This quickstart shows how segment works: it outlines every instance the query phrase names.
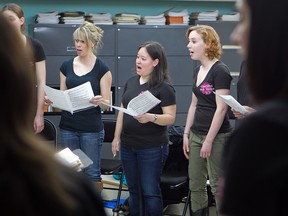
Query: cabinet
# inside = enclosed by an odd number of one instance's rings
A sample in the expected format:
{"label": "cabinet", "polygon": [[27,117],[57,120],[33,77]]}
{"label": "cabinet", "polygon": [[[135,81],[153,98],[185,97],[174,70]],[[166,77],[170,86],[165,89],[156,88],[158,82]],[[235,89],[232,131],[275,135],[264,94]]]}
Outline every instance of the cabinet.
{"label": "cabinet", "polygon": [[146,41],[152,40],[157,41],[163,45],[168,61],[168,66],[173,85],[176,91],[177,107],[177,116],[175,124],[183,125],[185,123],[186,115],[190,102],[192,88],[191,85],[193,75],[192,72],[194,67],[194,63],[188,54],[187,41],[185,35],[188,26],[117,26],[117,37],[116,42],[117,50],[117,75],[118,101],[116,102],[120,103],[123,87],[126,81],[134,72],[136,56],[139,45]]}
{"label": "cabinet", "polygon": [[203,24],[212,26],[216,31],[219,35],[222,46],[223,54],[221,58],[222,61],[229,67],[232,74],[235,74],[239,73],[240,68],[241,64],[241,57],[239,54],[239,46],[237,46],[231,41],[230,36],[235,27],[237,23],[238,22],[232,21],[195,21],[195,24]]}
{"label": "cabinet", "polygon": [[[191,60],[187,47],[186,32],[189,26],[147,26],[139,25],[135,26],[125,25],[112,25],[110,26],[100,26],[104,31],[103,43],[101,48],[98,52],[98,56],[109,65],[113,78],[113,90],[114,104],[119,106],[121,102],[121,97],[126,80],[130,77],[135,74],[135,62],[138,48],[140,44],[146,41],[152,40],[160,42],[163,46],[168,60],[168,66],[173,85],[176,91],[177,109],[177,114],[175,124],[184,126],[187,113],[191,100],[193,70],[199,63]],[[47,84],[53,87],[59,87],[59,68],[63,61],[76,55],[72,34],[78,26],[66,24],[33,24],[33,37],[41,41],[47,56]],[[241,60],[236,49],[231,49],[231,47],[223,51],[222,61],[228,65],[231,71],[235,75],[231,87],[233,96],[236,96],[236,91],[237,73],[240,68]],[[207,24],[213,26],[219,34],[224,48],[232,44],[229,38],[231,33],[235,26],[236,22],[227,22],[215,21],[213,22],[197,22],[194,24]],[[105,115],[104,118],[116,118],[116,114]]]}
{"label": "cabinet", "polygon": [[[51,24],[37,24],[33,26],[33,37],[39,40],[42,44],[47,58],[46,62],[47,70],[47,74],[46,81],[47,85],[54,87],[58,87],[60,82],[59,73],[60,67],[63,62],[64,61],[73,57],[76,55],[76,50],[74,44],[73,38],[73,34],[74,30],[79,26],[75,25]],[[104,31],[103,43],[98,52],[101,59],[108,64],[113,75],[115,76],[115,28],[111,27],[101,26]]]}

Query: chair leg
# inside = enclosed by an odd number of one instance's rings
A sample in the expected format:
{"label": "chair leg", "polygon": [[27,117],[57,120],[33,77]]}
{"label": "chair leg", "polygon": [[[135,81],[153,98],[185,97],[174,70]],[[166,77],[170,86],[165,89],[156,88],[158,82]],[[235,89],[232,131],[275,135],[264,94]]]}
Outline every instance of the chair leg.
{"label": "chair leg", "polygon": [[121,174],[119,187],[117,196],[116,205],[114,209],[113,207],[113,212],[119,212],[120,210],[120,202],[122,189],[124,178],[124,176],[123,171]]}
{"label": "chair leg", "polygon": [[192,215],[191,212],[192,214],[191,201],[191,193],[189,189],[188,195],[184,206],[184,208],[182,214],[182,216],[185,216],[187,211],[187,207],[189,206],[189,214]]}

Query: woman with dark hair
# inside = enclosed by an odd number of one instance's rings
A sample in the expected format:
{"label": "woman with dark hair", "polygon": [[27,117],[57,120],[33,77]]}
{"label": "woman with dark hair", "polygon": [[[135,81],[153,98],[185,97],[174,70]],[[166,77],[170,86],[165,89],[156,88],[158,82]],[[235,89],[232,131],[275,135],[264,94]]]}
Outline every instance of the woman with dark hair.
{"label": "woman with dark hair", "polygon": [[78,216],[106,215],[102,203],[100,196],[92,183],[82,175],[56,161],[54,154],[50,148],[42,143],[39,137],[35,135],[31,125],[34,116],[33,107],[33,102],[35,99],[35,90],[32,69],[30,66],[30,55],[32,55],[24,44],[20,35],[4,16],[0,14],[0,40],[2,44],[0,48],[1,88],[0,94],[1,100],[6,101],[1,108],[2,113],[0,122],[1,126],[0,135],[0,162],[2,166],[0,170],[0,189],[2,198],[1,203],[1,212],[8,215],[39,216],[57,215]]}
{"label": "woman with dark hair", "polygon": [[141,45],[138,49],[138,53],[136,59],[136,75],[129,79],[126,83],[122,97],[122,102],[121,106],[127,108],[129,101],[144,91],[148,90],[162,102],[144,114],[133,117],[119,112],[118,114],[114,138],[112,145],[112,151],[114,155],[120,149],[120,155],[129,191],[129,206],[131,215],[134,216],[144,215],[149,216],[158,216],[163,215],[163,206],[160,185],[160,178],[162,171],[164,161],[167,154],[168,136],[167,129],[167,125],[173,124],[176,114],[176,102],[174,89],[169,81],[169,77],[167,65],[167,60],[162,45],[157,42],[150,41]]}
{"label": "woman with dark hair", "polygon": [[[288,45],[285,40],[288,36],[288,30],[285,26],[288,24],[288,14],[286,11],[286,0],[276,0],[272,2],[268,0],[238,0],[236,5],[241,14],[241,20],[235,30],[239,36],[237,42],[242,48],[244,57],[246,60],[246,78],[253,102],[257,104],[257,111],[244,118],[238,128],[234,131],[225,148],[224,161],[224,173],[220,197],[222,204],[220,209],[221,215],[242,216],[259,215],[263,216],[278,215],[287,215],[287,204],[288,200],[287,193],[288,147],[287,142],[288,120],[288,66],[287,55]],[[263,18],[267,17],[267,11],[271,14],[263,23]]]}
{"label": "woman with dark hair", "polygon": [[[32,55],[30,60],[35,68],[33,68],[35,72],[33,73],[35,77],[36,82],[32,83],[32,85],[38,87],[34,90],[37,91],[37,99],[35,99],[37,104],[34,108],[34,121],[33,126],[35,133],[39,133],[43,130],[44,126],[44,86],[46,82],[46,57],[41,43],[37,40],[25,35],[24,33],[26,28],[25,23],[24,13],[20,6],[14,3],[10,3],[5,5],[4,5],[0,12],[2,14],[5,16],[17,31],[21,37],[22,41],[27,48],[31,49]],[[33,100],[32,102],[34,105],[35,103]]]}

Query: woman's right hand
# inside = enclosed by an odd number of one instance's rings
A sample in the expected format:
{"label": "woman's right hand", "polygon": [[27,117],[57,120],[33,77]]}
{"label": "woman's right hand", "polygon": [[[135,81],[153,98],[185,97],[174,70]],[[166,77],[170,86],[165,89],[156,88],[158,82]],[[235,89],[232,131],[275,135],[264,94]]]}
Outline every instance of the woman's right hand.
{"label": "woman's right hand", "polygon": [[186,134],[184,134],[183,137],[183,151],[184,155],[188,160],[189,158],[189,136]]}
{"label": "woman's right hand", "polygon": [[119,153],[120,143],[120,139],[118,139],[114,138],[112,142],[112,153],[114,158],[117,154],[118,151]]}
{"label": "woman's right hand", "polygon": [[248,111],[245,113],[244,114],[239,112],[232,108],[231,107],[231,111],[232,111],[234,116],[236,117],[234,118],[240,119],[244,118],[246,116],[255,111],[255,109],[251,107],[247,106],[242,106]]}
{"label": "woman's right hand", "polygon": [[46,96],[44,96],[44,100],[45,104],[49,106],[50,105],[54,103]]}

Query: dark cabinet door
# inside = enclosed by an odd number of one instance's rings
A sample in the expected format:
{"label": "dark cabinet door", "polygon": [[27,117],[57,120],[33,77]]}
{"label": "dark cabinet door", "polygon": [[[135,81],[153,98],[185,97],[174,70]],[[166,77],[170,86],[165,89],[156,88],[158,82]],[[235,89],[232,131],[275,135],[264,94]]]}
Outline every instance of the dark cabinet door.
{"label": "dark cabinet door", "polygon": [[188,26],[177,26],[173,27],[169,26],[164,26],[158,27],[154,26],[129,27],[117,27],[117,46],[118,50],[117,54],[120,56],[125,55],[129,55],[136,56],[137,50],[140,44],[147,41],[156,41],[162,44],[165,50],[166,55],[187,55],[187,41],[185,36]]}
{"label": "dark cabinet door", "polygon": [[[79,25],[59,24],[37,24],[33,26],[33,37],[39,40],[43,45],[46,55],[56,55],[61,56],[66,55],[70,56],[72,55],[76,55],[74,43],[73,38],[73,33]],[[111,55],[111,56],[115,55],[115,28],[112,26],[99,26],[104,30],[104,34],[102,43],[101,43],[98,51],[100,55]]]}

